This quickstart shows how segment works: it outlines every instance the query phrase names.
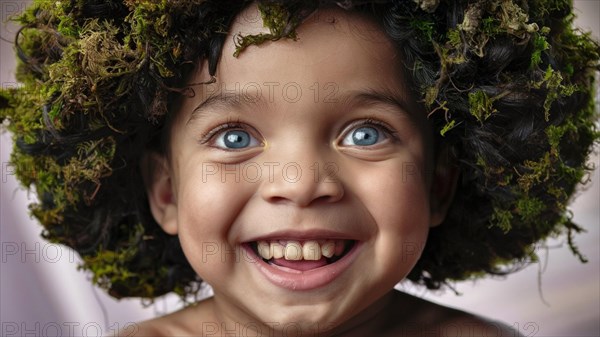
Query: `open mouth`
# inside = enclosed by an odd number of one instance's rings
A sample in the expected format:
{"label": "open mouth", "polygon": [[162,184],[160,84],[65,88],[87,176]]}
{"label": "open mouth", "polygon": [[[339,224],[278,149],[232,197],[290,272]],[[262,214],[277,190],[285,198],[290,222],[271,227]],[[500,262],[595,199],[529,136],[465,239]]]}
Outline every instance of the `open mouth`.
{"label": "open mouth", "polygon": [[354,240],[333,239],[331,240],[280,240],[258,241],[249,243],[251,248],[258,257],[262,258],[263,261],[273,266],[288,268],[295,270],[302,271],[310,270],[334,263],[346,255],[353,247],[357,242]]}
{"label": "open mouth", "polygon": [[[260,239],[256,241],[248,241],[242,245],[246,251],[253,256],[255,263],[252,263],[262,275],[272,284],[290,291],[306,291],[320,288],[331,284],[353,266],[363,247],[363,241],[348,239],[310,238],[293,238],[277,237],[279,238]],[[355,272],[359,272],[355,267]]]}

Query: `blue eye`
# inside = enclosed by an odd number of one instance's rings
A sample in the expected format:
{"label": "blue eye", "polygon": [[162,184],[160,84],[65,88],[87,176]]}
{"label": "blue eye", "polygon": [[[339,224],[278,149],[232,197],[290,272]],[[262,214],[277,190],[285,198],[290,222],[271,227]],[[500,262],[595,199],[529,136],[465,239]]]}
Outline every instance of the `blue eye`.
{"label": "blue eye", "polygon": [[243,130],[235,129],[237,130],[228,130],[218,135],[215,140],[215,146],[220,148],[227,149],[243,149],[248,147],[260,145],[257,139],[252,136],[247,132]]}
{"label": "blue eye", "polygon": [[341,145],[361,146],[369,146],[377,144],[380,139],[385,139],[385,135],[377,128],[372,126],[362,126],[352,129],[344,138]]}

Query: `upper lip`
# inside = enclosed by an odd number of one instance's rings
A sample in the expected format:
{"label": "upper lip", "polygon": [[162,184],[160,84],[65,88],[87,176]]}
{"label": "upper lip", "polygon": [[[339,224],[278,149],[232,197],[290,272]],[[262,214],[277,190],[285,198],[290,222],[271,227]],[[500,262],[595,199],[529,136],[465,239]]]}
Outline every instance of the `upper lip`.
{"label": "upper lip", "polygon": [[289,240],[309,240],[330,239],[353,240],[358,240],[358,238],[354,235],[347,233],[324,229],[297,230],[291,229],[289,230],[280,230],[257,236],[243,241],[246,242],[265,241],[274,240],[280,240],[284,239]]}

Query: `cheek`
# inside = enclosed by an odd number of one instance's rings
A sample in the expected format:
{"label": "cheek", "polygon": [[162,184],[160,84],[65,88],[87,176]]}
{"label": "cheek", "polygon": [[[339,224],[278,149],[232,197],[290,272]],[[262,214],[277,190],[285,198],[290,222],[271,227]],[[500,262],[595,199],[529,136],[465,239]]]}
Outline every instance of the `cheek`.
{"label": "cheek", "polygon": [[378,222],[382,240],[377,248],[390,258],[392,264],[400,263],[402,272],[409,272],[420,257],[425,245],[430,226],[430,212],[428,194],[424,184],[416,183],[416,179],[412,181],[408,180],[387,185],[387,193],[390,197],[373,206],[378,217]]}
{"label": "cheek", "polygon": [[363,173],[353,173],[352,188],[369,213],[371,214],[380,230],[389,231],[392,236],[407,235],[414,231],[420,231],[428,228],[430,213],[428,188],[422,173],[421,165],[412,164],[408,165],[398,160],[375,167],[363,167],[358,169]]}
{"label": "cheek", "polygon": [[403,182],[395,181],[371,181],[370,185],[373,190],[378,191],[375,196],[365,201],[367,208],[374,219],[381,237],[387,243],[395,246],[416,245],[423,245],[427,235],[429,227],[429,202],[423,184],[418,184],[408,181]]}
{"label": "cheek", "polygon": [[239,260],[244,252],[238,247],[232,246],[228,240],[231,227],[240,211],[244,206],[251,192],[245,193],[244,184],[237,183],[234,176],[222,178],[219,174],[211,175],[203,174],[200,169],[182,170],[181,179],[178,191],[177,205],[178,209],[178,223],[179,237],[183,251],[194,269],[204,278],[202,270],[209,270],[216,273],[231,262]]}
{"label": "cheek", "polygon": [[418,170],[406,167],[400,163],[396,165],[387,165],[385,168],[381,167],[369,174],[354,175],[358,177],[364,177],[353,182],[356,193],[364,207],[372,218],[377,230],[377,239],[373,241],[373,258],[380,263],[377,267],[381,273],[389,274],[393,283],[400,281],[412,268],[419,258],[424,247],[429,229],[430,215],[427,184]]}

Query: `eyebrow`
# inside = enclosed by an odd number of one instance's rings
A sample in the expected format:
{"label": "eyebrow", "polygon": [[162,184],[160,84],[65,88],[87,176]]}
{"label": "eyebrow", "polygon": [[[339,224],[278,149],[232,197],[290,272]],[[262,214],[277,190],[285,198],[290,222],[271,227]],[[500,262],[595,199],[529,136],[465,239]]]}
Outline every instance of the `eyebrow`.
{"label": "eyebrow", "polygon": [[[365,89],[349,91],[337,99],[334,104],[339,102],[343,106],[347,107],[377,105],[383,105],[389,107],[394,111],[407,118],[416,124],[418,120],[417,116],[411,106],[410,102],[403,97],[393,93],[388,90],[378,90],[371,88],[365,88]],[[231,110],[238,110],[242,109],[251,111],[258,106],[264,108],[266,103],[261,93],[258,98],[251,100],[238,92],[226,92],[220,91],[210,95],[207,99],[196,106],[193,110],[190,117],[186,123],[187,124],[197,119],[201,119],[208,112],[216,108],[221,108]]]}
{"label": "eyebrow", "polygon": [[351,106],[385,105],[400,113],[402,115],[416,122],[419,119],[415,112],[415,108],[411,108],[412,104],[403,97],[395,94],[388,90],[376,90],[371,88],[367,88],[363,90],[351,91],[344,95],[341,100],[344,105]]}
{"label": "eyebrow", "polygon": [[[235,92],[227,92],[219,91],[218,93],[212,94],[204,101],[199,104],[193,109],[190,117],[186,123],[187,124],[197,119],[201,119],[207,112],[218,107],[226,109],[235,110],[243,109],[252,110],[251,108],[264,107],[265,103],[262,93],[255,99],[248,99],[245,95]],[[249,97],[253,97],[251,94]]]}

